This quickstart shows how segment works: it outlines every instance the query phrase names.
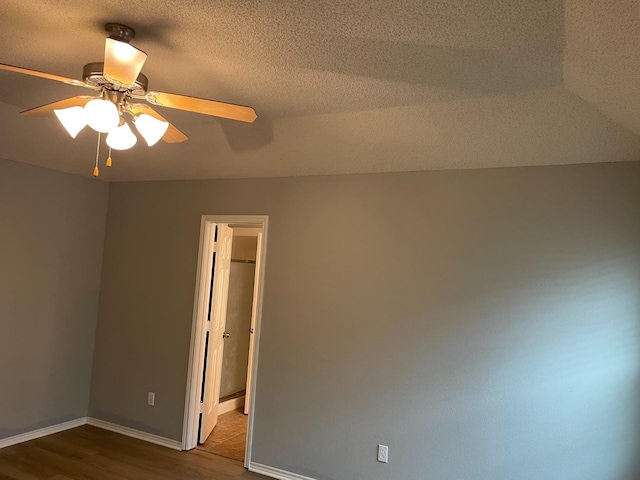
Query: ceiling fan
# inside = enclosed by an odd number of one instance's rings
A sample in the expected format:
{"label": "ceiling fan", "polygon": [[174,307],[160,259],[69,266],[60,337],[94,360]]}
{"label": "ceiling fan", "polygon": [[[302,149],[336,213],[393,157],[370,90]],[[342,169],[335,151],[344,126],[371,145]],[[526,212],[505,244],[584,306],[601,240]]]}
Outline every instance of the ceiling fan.
{"label": "ceiling fan", "polygon": [[[83,69],[83,81],[43,72],[0,63],[0,69],[47,79],[85,88],[93,91],[94,95],[80,95],[44,105],[21,112],[22,115],[38,117],[56,115],[73,139],[87,125],[98,133],[98,143],[94,176],[99,176],[98,162],[101,134],[107,134],[106,143],[110,149],[106,165],[111,167],[111,150],[125,150],[135,145],[137,138],[126,121],[125,114],[132,117],[133,125],[150,147],[161,139],[168,143],[181,143],[189,138],[148,105],[149,104],[251,123],[258,117],[253,108],[244,106],[176,94],[148,90],[148,78],[140,72],[148,55],[130,44],[136,33],[131,27],[117,23],[106,23],[105,28],[109,35],[106,39],[104,62],[87,63]],[[139,103],[140,99],[148,103]]]}

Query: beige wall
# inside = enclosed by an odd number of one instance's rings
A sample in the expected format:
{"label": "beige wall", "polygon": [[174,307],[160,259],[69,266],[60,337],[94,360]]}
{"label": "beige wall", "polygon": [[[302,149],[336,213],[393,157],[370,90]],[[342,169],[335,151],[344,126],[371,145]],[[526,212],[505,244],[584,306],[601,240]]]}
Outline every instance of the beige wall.
{"label": "beige wall", "polygon": [[45,427],[87,415],[94,336],[96,323],[108,194],[108,184],[97,181],[0,159],[0,439]]}
{"label": "beige wall", "polygon": [[220,392],[221,399],[244,391],[246,386],[249,350],[251,321],[253,301],[253,292],[257,251],[257,236],[252,236],[258,233],[261,229],[233,228],[232,262],[230,268],[227,314],[225,326],[225,331],[231,335],[225,340],[224,345]]}
{"label": "beige wall", "polygon": [[225,329],[230,335],[224,342],[220,392],[220,398],[243,392],[246,388],[250,334],[253,299],[253,291],[255,272],[255,264],[251,263],[232,261],[230,268],[228,299]]}
{"label": "beige wall", "polygon": [[[253,461],[323,480],[370,479],[432,479],[630,480],[639,476],[640,440],[639,350],[640,346],[640,163],[630,163],[330,177],[111,184],[91,399],[92,415],[179,440],[181,436],[201,214],[269,214],[269,231],[263,320],[258,375]],[[390,445],[390,463],[385,466],[374,461],[377,443]],[[156,407],[146,407],[146,391],[156,391]]]}
{"label": "beige wall", "polygon": [[248,236],[236,235],[235,233],[238,229],[234,229],[233,245],[232,250],[232,259],[237,260],[254,261],[256,260],[257,244],[257,236]]}

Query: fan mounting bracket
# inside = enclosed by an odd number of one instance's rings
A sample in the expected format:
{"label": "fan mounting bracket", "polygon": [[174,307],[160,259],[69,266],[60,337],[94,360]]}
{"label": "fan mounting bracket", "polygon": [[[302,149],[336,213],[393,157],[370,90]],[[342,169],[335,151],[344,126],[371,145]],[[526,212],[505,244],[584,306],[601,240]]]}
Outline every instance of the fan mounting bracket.
{"label": "fan mounting bracket", "polygon": [[109,37],[122,42],[129,43],[135,38],[135,33],[134,29],[130,27],[123,24],[117,23],[107,23],[105,26],[105,31],[109,33]]}

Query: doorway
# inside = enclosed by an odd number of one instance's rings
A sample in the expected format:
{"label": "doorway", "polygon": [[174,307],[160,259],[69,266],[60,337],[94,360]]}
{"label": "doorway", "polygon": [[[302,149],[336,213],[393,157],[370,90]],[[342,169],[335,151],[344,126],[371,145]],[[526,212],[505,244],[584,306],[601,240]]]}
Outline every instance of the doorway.
{"label": "doorway", "polygon": [[200,445],[208,451],[243,461],[246,467],[250,462],[254,404],[261,312],[267,228],[267,216],[202,216],[200,246],[197,274],[191,348],[183,438],[183,449],[188,450]]}

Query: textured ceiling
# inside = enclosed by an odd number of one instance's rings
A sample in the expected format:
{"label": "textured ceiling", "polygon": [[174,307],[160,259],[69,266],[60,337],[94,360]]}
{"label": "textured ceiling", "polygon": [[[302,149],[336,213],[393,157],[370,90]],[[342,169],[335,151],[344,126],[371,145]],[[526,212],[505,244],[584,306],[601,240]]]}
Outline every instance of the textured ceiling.
{"label": "textured ceiling", "polygon": [[[114,21],[131,25],[138,33],[133,43],[150,55],[143,71],[154,89],[254,106],[260,118],[252,125],[161,108],[157,109],[191,138],[183,144],[138,145],[131,150],[115,153],[112,169],[101,168],[101,180],[144,180],[306,175],[640,160],[640,46],[638,2],[570,0],[566,2],[545,0],[474,2],[460,0],[344,1],[161,1],[3,1],[0,5],[0,62],[80,78],[83,64],[103,58],[105,22]],[[0,157],[90,176],[95,153],[95,133],[86,128],[75,141],[69,138],[55,118],[27,118],[17,115],[21,110],[86,92],[78,88],[8,72],[0,72]]]}
{"label": "textured ceiling", "polygon": [[640,2],[636,0],[571,0],[566,2],[564,67],[563,71],[566,88],[596,107],[621,125],[640,135]]}

